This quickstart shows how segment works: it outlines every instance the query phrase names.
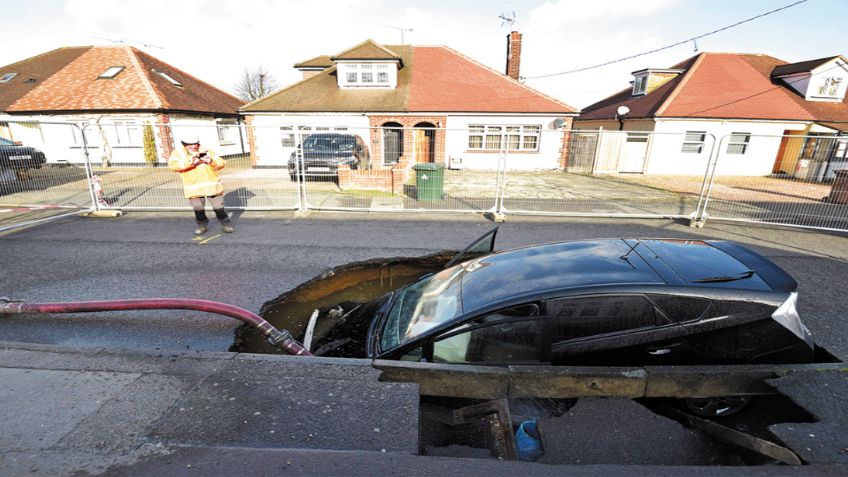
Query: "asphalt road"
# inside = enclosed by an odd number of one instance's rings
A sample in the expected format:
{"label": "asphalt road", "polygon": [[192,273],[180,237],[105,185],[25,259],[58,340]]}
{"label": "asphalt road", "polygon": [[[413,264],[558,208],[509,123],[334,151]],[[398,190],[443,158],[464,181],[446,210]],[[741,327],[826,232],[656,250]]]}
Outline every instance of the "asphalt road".
{"label": "asphalt road", "polygon": [[[266,301],[335,266],[372,258],[422,255],[442,250],[458,250],[495,225],[482,217],[445,216],[314,213],[306,218],[295,218],[293,213],[237,213],[235,234],[222,234],[214,222],[204,241],[195,240],[191,214],[183,213],[133,213],[117,218],[70,218],[0,234],[0,296],[28,302],[46,302],[133,298],[171,297],[219,300],[257,312]],[[780,264],[796,278],[800,285],[799,311],[820,344],[837,356],[848,357],[848,333],[844,324],[844,310],[848,309],[848,294],[844,293],[844,277],[848,276],[848,235],[785,229],[712,223],[700,230],[669,220],[579,219],[511,217],[500,228],[496,249],[501,249],[560,240],[607,237],[723,238],[746,244]],[[0,319],[0,341],[18,341],[71,346],[169,350],[226,351],[232,342],[236,321],[203,313],[169,312],[126,312],[42,317],[22,316]]]}

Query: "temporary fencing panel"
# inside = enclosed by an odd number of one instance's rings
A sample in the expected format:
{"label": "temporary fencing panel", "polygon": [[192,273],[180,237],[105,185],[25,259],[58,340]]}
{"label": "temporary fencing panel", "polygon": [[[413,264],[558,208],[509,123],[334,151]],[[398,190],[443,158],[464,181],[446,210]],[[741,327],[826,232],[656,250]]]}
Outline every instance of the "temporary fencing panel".
{"label": "temporary fencing panel", "polygon": [[[723,136],[718,145],[709,183],[705,194],[701,217],[728,220],[776,224],[832,230],[848,230],[848,146],[848,137],[832,134],[769,136],[737,133]],[[755,175],[741,176],[732,173],[736,165],[745,161],[751,162],[762,156],[766,171],[752,171]]]}
{"label": "temporary fencing panel", "polygon": [[93,183],[89,180],[91,175],[86,158],[86,150],[81,128],[75,124],[54,122],[19,121],[0,119],[0,231],[78,213],[93,208]]}

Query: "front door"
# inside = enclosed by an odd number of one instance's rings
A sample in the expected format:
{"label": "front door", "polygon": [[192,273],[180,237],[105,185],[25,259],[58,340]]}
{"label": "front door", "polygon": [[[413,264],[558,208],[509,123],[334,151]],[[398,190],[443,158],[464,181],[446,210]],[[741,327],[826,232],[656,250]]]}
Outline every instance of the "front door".
{"label": "front door", "polygon": [[[426,162],[431,163],[435,162],[435,149],[434,145],[435,141],[435,133],[434,129],[414,129],[414,144],[415,162],[421,163]],[[434,127],[426,123],[424,127]],[[423,127],[420,125],[416,125],[416,127]]]}
{"label": "front door", "polygon": [[400,157],[403,153],[403,130],[399,127],[388,127],[384,129],[383,146],[383,161],[384,165],[390,165],[398,163]]}

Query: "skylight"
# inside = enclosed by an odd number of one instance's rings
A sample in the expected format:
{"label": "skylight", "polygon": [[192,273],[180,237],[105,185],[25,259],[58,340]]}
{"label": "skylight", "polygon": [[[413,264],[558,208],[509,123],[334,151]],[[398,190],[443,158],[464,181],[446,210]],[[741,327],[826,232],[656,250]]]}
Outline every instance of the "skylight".
{"label": "skylight", "polygon": [[180,87],[184,86],[180,83],[180,82],[164,72],[156,69],[152,69],[152,71],[168,81],[175,86]]}
{"label": "skylight", "polygon": [[123,66],[112,66],[98,76],[98,79],[111,79],[118,75],[122,71],[126,68]]}
{"label": "skylight", "polygon": [[19,73],[7,73],[0,76],[0,83],[7,83],[13,79]]}

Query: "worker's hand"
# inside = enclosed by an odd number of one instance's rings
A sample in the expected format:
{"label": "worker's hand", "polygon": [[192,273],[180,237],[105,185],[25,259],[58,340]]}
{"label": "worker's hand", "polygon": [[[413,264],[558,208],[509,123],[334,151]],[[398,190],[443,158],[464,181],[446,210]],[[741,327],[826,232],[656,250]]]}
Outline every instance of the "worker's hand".
{"label": "worker's hand", "polygon": [[193,156],[191,163],[191,165],[196,166],[202,163],[203,162],[202,159],[196,156]]}

